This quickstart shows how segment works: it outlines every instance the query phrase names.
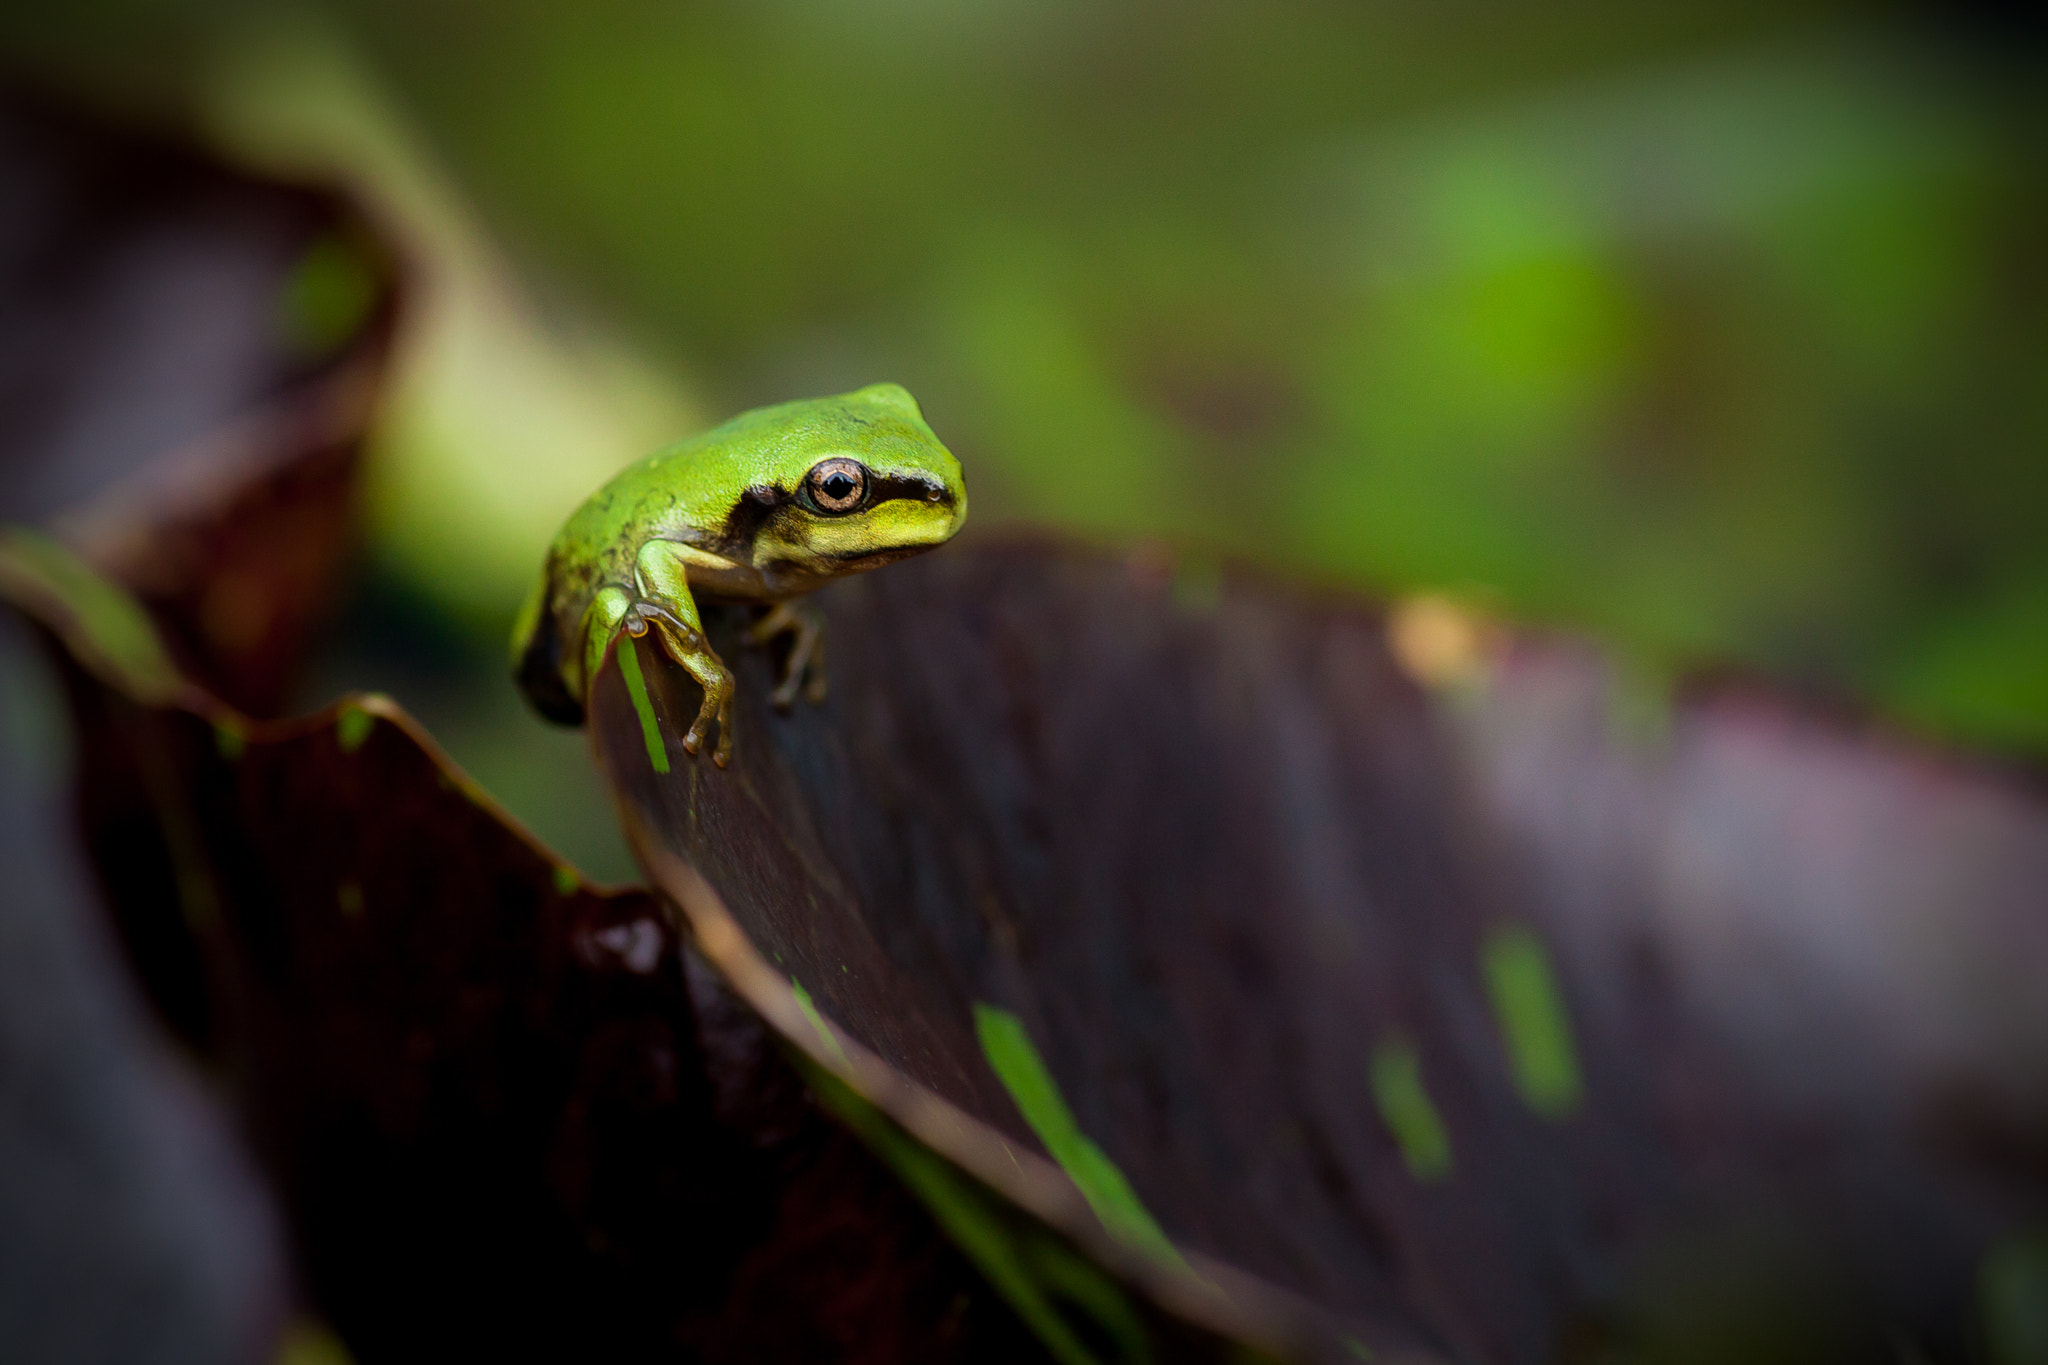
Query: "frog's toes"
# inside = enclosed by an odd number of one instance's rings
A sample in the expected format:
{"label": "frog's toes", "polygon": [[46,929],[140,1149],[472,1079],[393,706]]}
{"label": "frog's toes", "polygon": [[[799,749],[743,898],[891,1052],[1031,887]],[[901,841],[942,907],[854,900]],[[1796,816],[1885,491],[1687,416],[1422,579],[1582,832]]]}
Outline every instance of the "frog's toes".
{"label": "frog's toes", "polygon": [[828,696],[828,678],[825,662],[825,646],[821,635],[817,640],[808,664],[808,680],[804,688],[805,699],[813,706],[823,705]]}
{"label": "frog's toes", "polygon": [[787,603],[777,603],[745,627],[744,638],[747,644],[754,647],[764,647],[779,635],[793,628],[792,614]]}
{"label": "frog's toes", "polygon": [[696,681],[703,690],[699,710],[680,742],[685,751],[694,756],[701,752],[711,726],[716,723],[719,733],[713,759],[723,768],[731,749],[730,705],[735,686],[734,678],[700,632],[657,603],[636,608],[643,633],[651,622],[667,655]]}
{"label": "frog's toes", "polygon": [[735,680],[729,672],[723,675],[713,710],[718,728],[718,741],[713,756],[719,766],[724,767],[732,748],[732,737],[731,704],[735,689]]}
{"label": "frog's toes", "polygon": [[687,666],[703,687],[703,696],[698,714],[680,741],[687,752],[695,756],[702,748],[710,726],[716,724],[718,732],[717,743],[712,753],[713,761],[720,767],[726,766],[731,748],[731,701],[735,686],[733,675],[715,660],[700,657]]}
{"label": "frog's toes", "polygon": [[788,634],[793,639],[779,679],[769,698],[777,710],[788,711],[793,706],[800,689],[815,703],[823,698],[823,622],[821,614],[808,604],[787,601],[777,604],[751,627],[748,633],[749,643],[763,647],[779,635]]}

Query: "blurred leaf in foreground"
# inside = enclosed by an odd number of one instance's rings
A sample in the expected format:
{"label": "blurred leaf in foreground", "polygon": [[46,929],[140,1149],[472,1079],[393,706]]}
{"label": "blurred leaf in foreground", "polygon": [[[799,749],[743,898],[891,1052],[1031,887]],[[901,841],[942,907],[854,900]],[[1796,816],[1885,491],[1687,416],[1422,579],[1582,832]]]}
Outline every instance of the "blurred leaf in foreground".
{"label": "blurred leaf in foreground", "polygon": [[350,697],[320,715],[269,724],[245,718],[172,675],[162,651],[136,645],[139,610],[55,546],[19,531],[0,544],[0,594],[64,640],[80,737],[85,831],[142,980],[165,1019],[236,1078],[251,1129],[283,1190],[313,1295],[360,1360],[443,1352],[679,1353],[703,1359],[1032,1360],[1045,1348],[1064,1361],[1236,1358],[1231,1340],[1132,1297],[1055,1223],[953,1165],[852,1091],[830,1106],[875,1152],[871,1155],[815,1107],[762,1024],[683,952],[659,902],[643,891],[599,892],[529,839],[386,698]]}

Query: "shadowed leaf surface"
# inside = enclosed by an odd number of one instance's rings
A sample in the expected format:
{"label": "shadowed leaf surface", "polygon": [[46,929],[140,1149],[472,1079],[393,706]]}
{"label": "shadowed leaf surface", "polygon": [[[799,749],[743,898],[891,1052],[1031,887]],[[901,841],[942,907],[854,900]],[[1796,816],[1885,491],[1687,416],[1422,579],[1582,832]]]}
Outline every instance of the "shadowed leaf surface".
{"label": "shadowed leaf surface", "polygon": [[1182,593],[1156,560],[1019,542],[963,547],[830,588],[831,701],[781,717],[766,708],[771,662],[738,643],[736,616],[713,631],[741,678],[734,764],[725,772],[685,756],[672,738],[696,706],[693,684],[645,645],[639,667],[669,762],[657,772],[629,688],[602,674],[592,723],[637,846],[725,968],[752,955],[765,970],[733,978],[772,1019],[778,992],[838,1027],[859,1076],[866,1053],[970,1118],[947,1150],[1043,1146],[1088,1188],[976,1031],[991,1007],[1019,1020],[1082,1134],[1181,1248],[1248,1270],[1351,1318],[1367,1341],[1416,1342],[1466,1359],[1535,1360],[1622,1351],[1639,1358],[1884,1358],[1896,1343],[1959,1360],[1972,1337],[1977,1259],[2044,1209],[2043,971],[2048,969],[2048,806],[2036,781],[1936,756],[1787,706],[1715,692],[1631,722],[1625,688],[1595,657],[1536,639],[1480,651],[1462,676],[1429,693],[1397,664],[1379,611],[1238,576]]}

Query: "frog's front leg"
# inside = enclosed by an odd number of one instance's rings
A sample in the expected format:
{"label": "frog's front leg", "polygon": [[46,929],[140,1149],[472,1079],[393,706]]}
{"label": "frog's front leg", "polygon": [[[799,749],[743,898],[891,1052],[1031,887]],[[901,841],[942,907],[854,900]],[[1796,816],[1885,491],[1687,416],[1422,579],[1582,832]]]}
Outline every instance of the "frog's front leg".
{"label": "frog's front leg", "polygon": [[689,548],[667,540],[648,540],[637,554],[635,572],[640,596],[624,616],[623,624],[629,635],[644,636],[651,622],[668,655],[702,685],[703,697],[697,717],[680,740],[685,750],[694,755],[701,749],[709,726],[716,721],[719,736],[711,758],[721,768],[728,763],[732,742],[730,712],[735,683],[733,675],[709,644],[687,578]]}
{"label": "frog's front leg", "polygon": [[822,704],[826,695],[822,614],[806,601],[786,600],[776,604],[749,628],[747,639],[750,644],[763,647],[779,635],[790,634],[794,636],[781,679],[771,695],[771,701],[780,710],[789,710],[801,686],[811,704]]}

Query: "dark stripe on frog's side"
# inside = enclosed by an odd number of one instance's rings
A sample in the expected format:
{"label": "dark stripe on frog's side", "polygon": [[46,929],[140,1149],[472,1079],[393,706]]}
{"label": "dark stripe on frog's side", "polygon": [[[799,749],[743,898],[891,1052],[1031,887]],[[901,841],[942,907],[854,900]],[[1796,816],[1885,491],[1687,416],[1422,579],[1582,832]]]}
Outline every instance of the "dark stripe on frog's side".
{"label": "dark stripe on frog's side", "polygon": [[[918,477],[886,475],[873,475],[872,496],[866,505],[871,507],[890,500],[904,498],[936,506],[951,508],[955,502],[954,493],[936,480]],[[935,491],[939,494],[936,499],[929,495]]]}
{"label": "dark stripe on frog's side", "polygon": [[777,512],[795,500],[792,493],[779,487],[758,485],[745,488],[728,514],[716,538],[707,549],[741,563],[749,562],[751,548],[760,530]]}
{"label": "dark stripe on frog's side", "polygon": [[[796,493],[771,485],[755,485],[744,490],[729,513],[710,549],[738,562],[747,562],[758,532],[780,511],[796,503]],[[915,477],[871,474],[871,494],[861,511],[899,497],[949,508],[956,504],[954,493],[935,480]],[[930,497],[935,490],[939,497]]]}

